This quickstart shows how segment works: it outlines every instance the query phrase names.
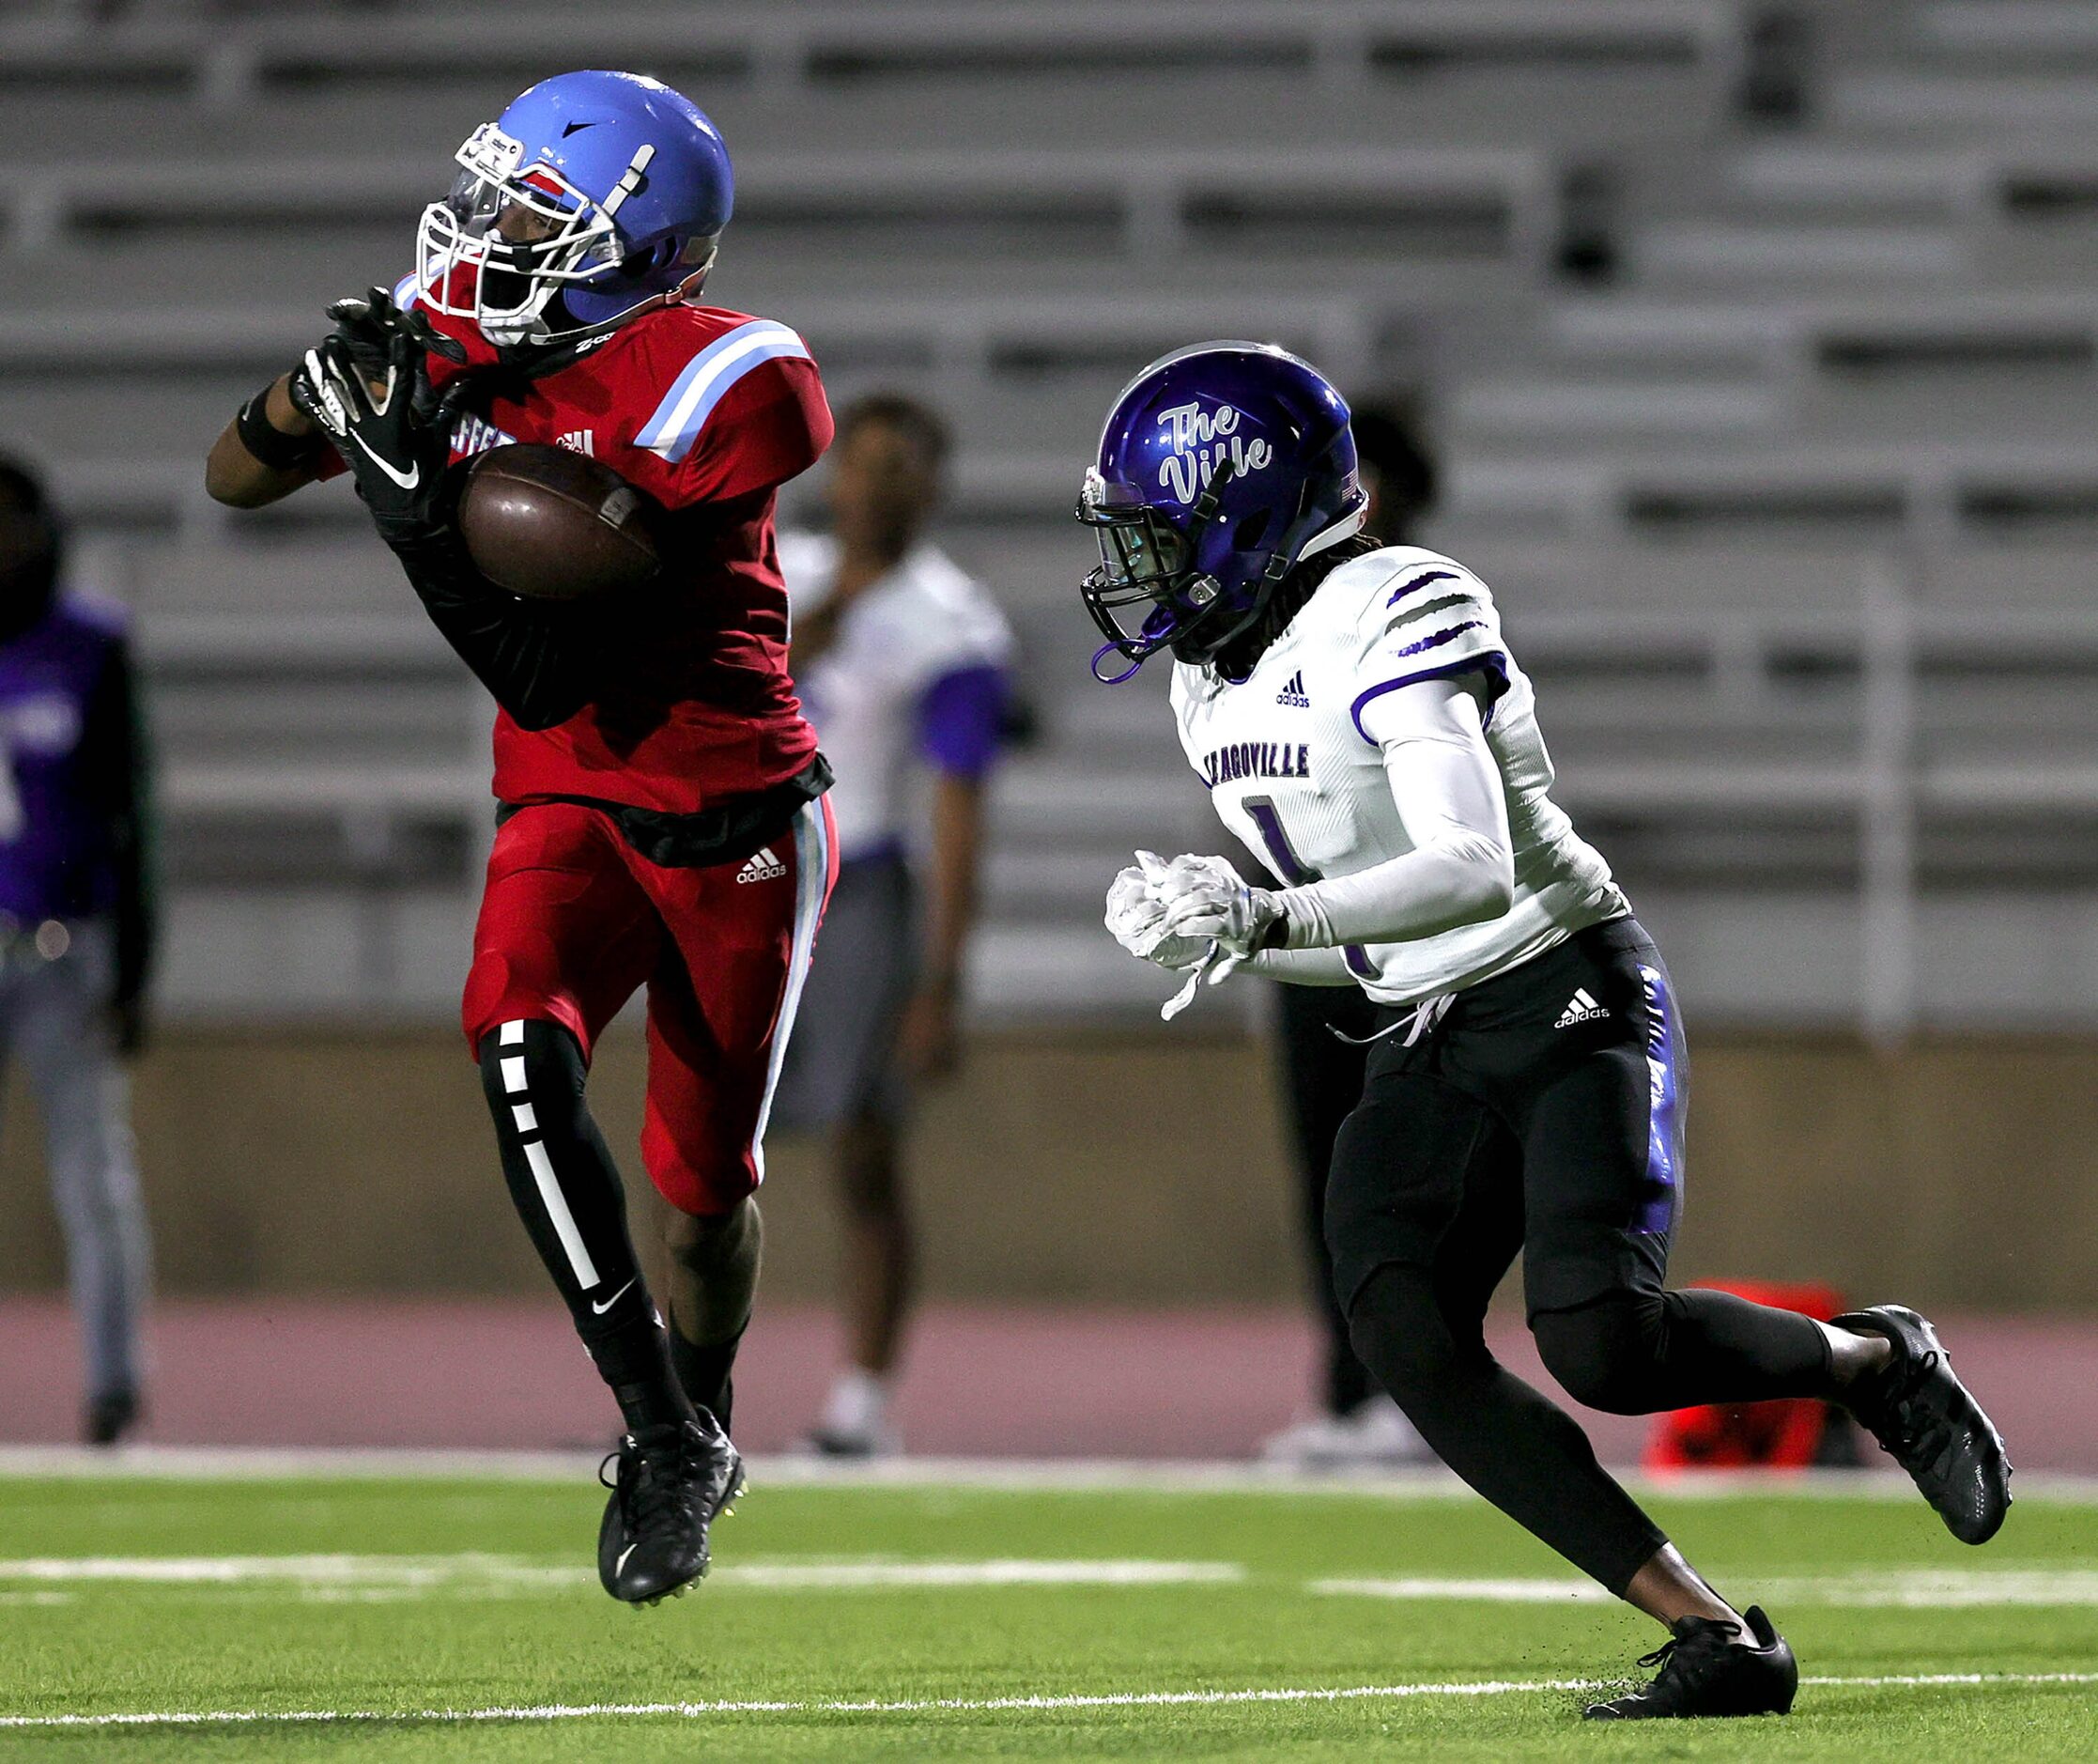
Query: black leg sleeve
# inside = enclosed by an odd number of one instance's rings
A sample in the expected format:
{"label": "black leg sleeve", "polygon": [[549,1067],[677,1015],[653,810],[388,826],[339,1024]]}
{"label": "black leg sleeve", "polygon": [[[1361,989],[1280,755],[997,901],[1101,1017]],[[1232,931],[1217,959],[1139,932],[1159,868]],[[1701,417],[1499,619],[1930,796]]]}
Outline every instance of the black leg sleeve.
{"label": "black leg sleeve", "polygon": [[1348,1315],[1356,1350],[1441,1459],[1486,1499],[1613,1593],[1622,1595],[1635,1574],[1668,1540],[1598,1462],[1583,1431],[1568,1415],[1494,1361],[1481,1339],[1461,1340],[1451,1333],[1424,1268],[1388,1262],[1370,1276],[1356,1294]]}
{"label": "black leg sleeve", "polygon": [[494,1119],[504,1175],[515,1204],[544,1262],[571,1310],[577,1330],[633,1429],[675,1422],[690,1413],[671,1369],[666,1335],[640,1273],[627,1227],[623,1187],[614,1163],[584,1102],[585,1065],[578,1043],[566,1029],[549,1021],[524,1020],[504,1025],[485,1037],[479,1049],[483,1084]]}
{"label": "black leg sleeve", "polygon": [[727,1341],[703,1345],[690,1342],[673,1326],[669,1335],[670,1355],[679,1385],[694,1406],[710,1412],[725,1431],[732,1431],[733,1394],[733,1369],[748,1323]]}
{"label": "black leg sleeve", "polygon": [[455,535],[445,532],[393,543],[393,550],[433,624],[497,701],[526,730],[548,729],[575,715],[589,701],[594,689],[597,633],[587,611],[571,603],[524,599],[498,589],[477,575]]}
{"label": "black leg sleeve", "polygon": [[1812,1319],[1716,1291],[1619,1292],[1580,1308],[1537,1313],[1532,1320],[1533,1334],[1548,1369],[1571,1396],[1591,1408],[1626,1415],[1650,1414],[1709,1403],[1739,1403],[1783,1398],[1833,1399],[1835,1393],[1828,1338]]}

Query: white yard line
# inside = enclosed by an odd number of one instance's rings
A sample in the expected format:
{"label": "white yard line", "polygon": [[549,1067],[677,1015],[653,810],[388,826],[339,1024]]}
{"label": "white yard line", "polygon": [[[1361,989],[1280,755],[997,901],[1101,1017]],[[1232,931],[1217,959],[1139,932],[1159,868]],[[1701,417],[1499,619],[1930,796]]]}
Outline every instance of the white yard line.
{"label": "white yard line", "polygon": [[[114,1583],[218,1586],[280,1586],[325,1592],[378,1591],[396,1593],[562,1589],[595,1585],[595,1569],[577,1564],[548,1564],[480,1553],[420,1555],[332,1554],[274,1555],[33,1557],[0,1561],[0,1583],[58,1584]],[[845,1590],[1019,1586],[1133,1586],[1230,1584],[1247,1577],[1241,1564],[1139,1559],[1003,1559],[932,1561],[855,1557],[739,1562],[714,1569],[709,1584],[773,1590]]]}
{"label": "white yard line", "polygon": [[[595,1570],[584,1565],[475,1552],[423,1555],[358,1554],[52,1556],[0,1559],[0,1604],[36,1602],[39,1593],[7,1587],[56,1588],[62,1598],[99,1583],[288,1591],[321,1600],[524,1597],[593,1586]],[[916,1560],[887,1555],[748,1558],[715,1570],[716,1586],[775,1591],[834,1591],[1029,1586],[1229,1586],[1252,1578],[1240,1563],[1119,1558]],[[1917,1567],[1758,1577],[1752,1582],[1757,1597],[1776,1606],[1951,1608],[2098,1607],[2098,1570],[2067,1567],[1945,1568]],[[1496,1577],[1430,1575],[1322,1577],[1301,1582],[1268,1574],[1262,1584],[1323,1596],[1410,1602],[1450,1602],[1516,1604],[1610,1603],[1611,1596],[1594,1583],[1571,1576]]]}
{"label": "white yard line", "polygon": [[574,1565],[540,1565],[517,1558],[474,1553],[420,1555],[343,1554],[273,1555],[39,1557],[0,1560],[0,1583],[123,1583],[224,1586],[266,1583],[332,1586],[374,1586],[435,1587],[470,1580],[525,1582],[565,1586],[595,1579],[594,1570]]}
{"label": "white yard line", "polygon": [[[1809,1605],[1853,1608],[1891,1607],[1931,1609],[2038,1606],[2080,1607],[2098,1605],[2098,1570],[1913,1569],[1862,1571],[1817,1575],[1740,1577],[1759,1601],[1776,1607]],[[1304,1589],[1314,1594],[1402,1602],[1445,1601],[1522,1604],[1611,1603],[1613,1597],[1596,1583],[1566,1577],[1492,1578],[1398,1576],[1328,1578],[1307,1582]]]}
{"label": "white yard line", "polygon": [[[41,1715],[0,1715],[0,1729],[290,1724],[549,1722],[590,1719],[651,1717],[693,1719],[737,1714],[895,1714],[1056,1710],[1158,1707],[1202,1707],[1268,1703],[1310,1703],[1579,1692],[1609,1687],[1614,1680],[1566,1679],[1454,1681],[1339,1688],[1292,1688],[1088,1694],[981,1698],[768,1700],[617,1704],[501,1706],[459,1710],[255,1710],[154,1711]],[[1996,1673],[1807,1677],[1801,1684],[1819,1689],[2078,1686],[2098,1683],[2098,1672],[2019,1674]]]}
{"label": "white yard line", "polygon": [[709,1582],[777,1589],[836,1589],[1039,1586],[1127,1586],[1232,1584],[1246,1579],[1246,1569],[1237,1563],[1136,1560],[1047,1560],[1008,1559],[959,1562],[736,1563],[712,1571]]}
{"label": "white yard line", "polygon": [[1397,1602],[1475,1602],[1494,1603],[1613,1603],[1613,1596],[1596,1582],[1555,1577],[1516,1578],[1482,1578],[1415,1576],[1344,1577],[1316,1579],[1306,1583],[1305,1590],[1318,1595],[1364,1598]]}
{"label": "white yard line", "polygon": [[[1230,1461],[959,1459],[916,1458],[860,1463],[779,1454],[750,1459],[751,1476],[760,1486],[964,1488],[1020,1493],[1129,1492],[1389,1498],[1475,1498],[1455,1477],[1439,1467],[1370,1473],[1306,1474]],[[160,1478],[206,1480],[452,1478],[562,1482],[591,1477],[603,1454],[598,1451],[445,1450],[367,1448],[131,1447],[110,1451],[73,1447],[0,1446],[0,1478]],[[1896,1471],[1710,1472],[1663,1478],[1626,1474],[1627,1485],[1643,1493],[1681,1500],[1777,1495],[1801,1498],[1916,1500],[1911,1483]],[[2018,1495],[2098,1506],[2098,1477],[2039,1474],[2018,1477]]]}

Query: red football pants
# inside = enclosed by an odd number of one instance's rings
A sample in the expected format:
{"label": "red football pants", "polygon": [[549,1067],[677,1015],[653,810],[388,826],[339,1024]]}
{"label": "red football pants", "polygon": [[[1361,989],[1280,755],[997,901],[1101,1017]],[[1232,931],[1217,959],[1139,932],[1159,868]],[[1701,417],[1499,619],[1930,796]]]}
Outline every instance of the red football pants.
{"label": "red football pants", "polygon": [[640,986],[647,989],[647,1085],[641,1151],[648,1175],[670,1204],[689,1215],[717,1217],[742,1202],[763,1180],[763,1135],[822,913],[837,872],[833,823],[828,803],[819,798],[800,811],[789,835],[748,859],[689,869],[658,867],[629,848],[608,815],[578,804],[525,805],[499,828],[490,858],[462,1012],[470,1053],[498,1026],[518,1019],[553,1020],[577,1036],[587,1060],[602,1029]]}

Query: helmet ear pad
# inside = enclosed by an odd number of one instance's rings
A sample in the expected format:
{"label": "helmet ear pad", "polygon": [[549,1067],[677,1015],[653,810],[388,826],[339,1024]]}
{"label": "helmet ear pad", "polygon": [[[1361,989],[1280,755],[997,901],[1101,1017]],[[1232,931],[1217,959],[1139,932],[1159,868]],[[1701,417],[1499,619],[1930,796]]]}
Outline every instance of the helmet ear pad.
{"label": "helmet ear pad", "polygon": [[591,326],[619,315],[631,316],[639,302],[649,305],[696,302],[712,270],[717,250],[717,239],[671,236],[636,249],[596,278],[564,291],[566,308],[578,323]]}
{"label": "helmet ear pad", "polygon": [[[1243,600],[1243,611],[1229,622],[1200,617],[1189,625],[1172,647],[1176,658],[1199,665],[1215,661],[1223,651],[1263,621],[1280,595],[1301,603],[1291,587],[1301,565],[1353,537],[1362,531],[1367,498],[1359,494],[1354,506],[1309,533],[1297,546],[1271,551],[1263,573]],[[1314,506],[1320,502],[1317,481],[1307,478],[1296,510],[1284,533],[1302,532],[1309,521],[1324,521],[1333,510]],[[1276,512],[1267,508],[1245,518],[1233,536],[1234,545],[1243,551],[1256,551]]]}

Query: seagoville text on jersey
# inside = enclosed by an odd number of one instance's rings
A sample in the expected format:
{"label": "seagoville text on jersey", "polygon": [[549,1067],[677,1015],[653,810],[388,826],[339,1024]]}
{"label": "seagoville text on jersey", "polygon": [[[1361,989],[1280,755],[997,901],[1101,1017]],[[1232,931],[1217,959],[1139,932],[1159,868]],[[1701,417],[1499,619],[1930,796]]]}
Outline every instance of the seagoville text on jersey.
{"label": "seagoville text on jersey", "polygon": [[1306,779],[1310,777],[1309,744],[1249,741],[1229,744],[1205,754],[1201,771],[1208,788],[1240,780],[1253,778]]}

